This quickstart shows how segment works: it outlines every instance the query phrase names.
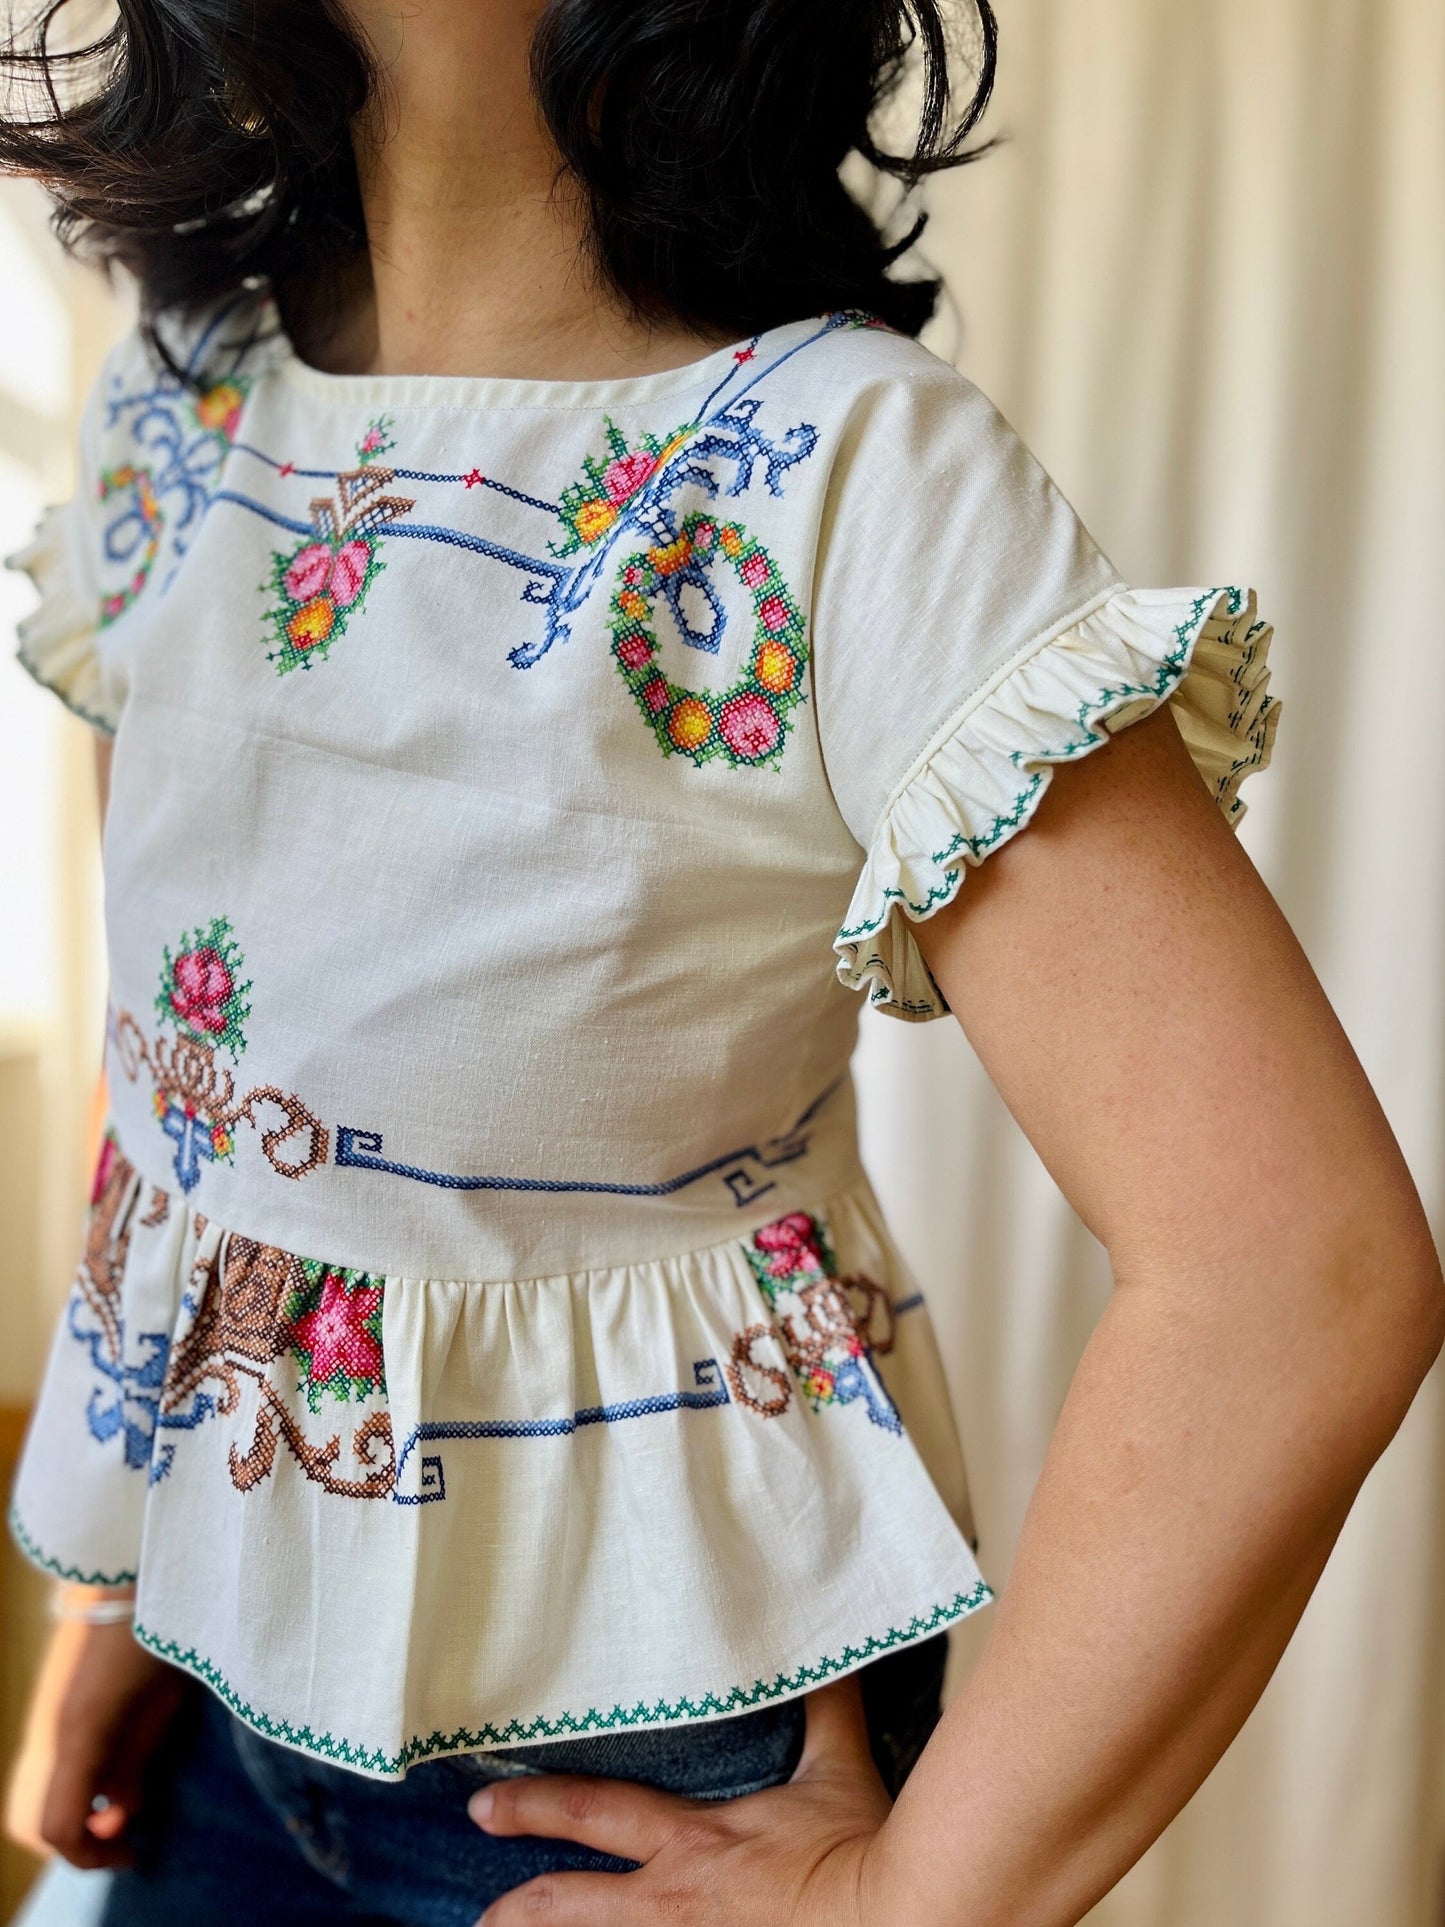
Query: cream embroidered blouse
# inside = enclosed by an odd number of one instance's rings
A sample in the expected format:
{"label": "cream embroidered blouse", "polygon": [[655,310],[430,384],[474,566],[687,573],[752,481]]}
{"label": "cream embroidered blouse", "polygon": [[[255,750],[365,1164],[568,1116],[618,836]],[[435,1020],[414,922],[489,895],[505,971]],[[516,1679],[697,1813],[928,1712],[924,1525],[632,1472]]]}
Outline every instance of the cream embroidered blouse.
{"label": "cream embroidered blouse", "polygon": [[246,300],[178,340],[184,383],[131,338],[112,355],[87,414],[77,500],[49,515],[25,557],[42,596],[21,637],[26,664],[116,742],[105,857],[112,995],[107,1060],[112,1107],[83,1258],[16,1486],[14,1532],[41,1566],[79,1580],[138,1583],[138,1635],[275,1738],[381,1777],[442,1752],[721,1716],[790,1695],[957,1621],[989,1598],[974,1561],[963,1469],[928,1315],[888,1239],[858,1161],[849,1065],[861,988],[882,1011],[913,1020],[944,1014],[912,930],[1032,814],[1052,769],[1168,699],[1208,786],[1232,818],[1242,777],[1267,761],[1275,717],[1253,600],[1233,590],[1130,591],[987,400],[926,350],[853,313],[795,322],[673,372],[610,383],[322,375],[295,357],[268,303]]}

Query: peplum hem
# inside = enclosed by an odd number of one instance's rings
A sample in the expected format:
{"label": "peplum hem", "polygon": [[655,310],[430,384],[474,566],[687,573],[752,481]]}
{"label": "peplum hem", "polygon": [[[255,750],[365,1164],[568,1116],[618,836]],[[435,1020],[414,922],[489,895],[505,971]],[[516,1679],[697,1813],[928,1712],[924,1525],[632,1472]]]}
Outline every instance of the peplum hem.
{"label": "peplum hem", "polygon": [[835,945],[839,980],[894,1017],[920,1022],[948,1014],[911,929],[956,897],[969,864],[977,865],[1029,823],[1058,765],[1092,753],[1116,732],[1169,702],[1198,771],[1232,824],[1242,817],[1241,782],[1269,762],[1280,707],[1268,693],[1267,649],[1273,629],[1258,617],[1253,593],[1228,589],[1163,591],[1121,589],[1012,660],[953,716],[891,799],[875,835]]}
{"label": "peplum hem", "polygon": [[121,710],[106,682],[104,669],[96,647],[96,611],[77,588],[69,547],[71,508],[50,506],[43,515],[29,546],[6,558],[6,566],[28,574],[41,597],[39,606],[18,625],[18,660],[34,679],[59,697],[73,713],[106,735],[114,735]]}
{"label": "peplum hem", "polygon": [[253,1705],[236,1690],[220,1668],[202,1654],[154,1634],[137,1620],[134,1635],[144,1647],[210,1688],[241,1721],[264,1737],[374,1778],[399,1779],[412,1767],[437,1758],[620,1731],[639,1731],[729,1718],[812,1691],[887,1654],[944,1632],[992,1601],[992,1590],[980,1579],[968,1590],[899,1626],[861,1636],[858,1641],[767,1679],[699,1690],[694,1696],[561,1711],[412,1737],[397,1754],[385,1754],[333,1734],[273,1717]]}
{"label": "peplum hem", "polygon": [[140,1175],[111,1133],[101,1154],[85,1251],[21,1462],[10,1521],[19,1548],[42,1569],[86,1584],[137,1584],[137,1638],[208,1685],[260,1733],[382,1779],[441,1754],[719,1718],[798,1694],[959,1621],[992,1597],[977,1568],[961,1460],[928,1313],[888,1241],[866,1183],[685,1257],[519,1283],[446,1283],[348,1271],[219,1227]]}

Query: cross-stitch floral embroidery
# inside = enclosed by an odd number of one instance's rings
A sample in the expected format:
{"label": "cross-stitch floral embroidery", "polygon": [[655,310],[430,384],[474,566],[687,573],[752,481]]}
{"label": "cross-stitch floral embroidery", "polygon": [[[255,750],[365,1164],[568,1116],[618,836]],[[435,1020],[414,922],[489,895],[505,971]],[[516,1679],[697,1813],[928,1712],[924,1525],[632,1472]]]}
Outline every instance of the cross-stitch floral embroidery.
{"label": "cross-stitch floral embroidery", "polygon": [[139,1470],[149,1464],[168,1347],[166,1331],[127,1333],[122,1288],[128,1254],[137,1227],[152,1228],[163,1222],[164,1193],[147,1194],[130,1163],[121,1155],[113,1132],[104,1137],[94,1176],[85,1245],[66,1315],[70,1335],[87,1350],[95,1378],[85,1412],[91,1437],[103,1445],[118,1439],[126,1466]]}
{"label": "cross-stitch floral embroidery", "polygon": [[[690,419],[662,436],[603,419],[604,448],[584,455],[581,473],[551,502],[475,465],[447,474],[394,469],[382,462],[394,446],[387,418],[371,421],[357,445],[357,466],[336,473],[334,493],[311,498],[309,527],[239,485],[215,486],[223,454],[262,464],[279,478],[322,475],[238,438],[250,376],[237,366],[192,398],[172,374],[112,402],[111,419],[130,416],[137,441],[164,454],[165,469],[116,469],[110,484],[134,499],[106,532],[106,559],[127,562],[132,574],[106,605],[120,614],[141,590],[164,544],[163,497],[184,489],[184,506],[171,543],[178,561],[190,526],[214,499],[297,532],[295,546],[272,551],[265,581],[268,658],[280,676],[324,661],[365,605],[380,570],[386,530],[413,513],[415,499],[388,492],[394,480],[486,490],[560,522],[562,538],[532,543],[438,520],[406,521],[405,535],[517,570],[523,575],[522,601],[546,614],[542,632],[515,643],[507,659],[527,670],[570,634],[573,620],[615,569],[609,628],[615,660],[663,754],[743,768],[774,767],[784,748],[790,713],[805,698],[806,630],[802,612],[768,549],[739,522],[702,512],[682,513],[687,498],[737,497],[758,486],[779,498],[787,471],[814,454],[819,431],[804,420],[771,435],[760,426],[766,380],[783,361],[832,332],[873,324],[872,318],[841,313],[825,317],[811,338],[767,361],[756,339],[738,350]],[[693,689],[660,671],[653,615],[660,599],[683,646],[718,655],[728,618],[712,575],[723,560],[735,568],[753,600],[754,630],[743,672],[719,691]],[[211,352],[213,327],[195,352]]]}
{"label": "cross-stitch floral embroidery", "polygon": [[250,376],[239,375],[216,383],[205,389],[194,401],[196,419],[200,427],[219,438],[227,446],[235,439],[246,397],[251,385]]}
{"label": "cross-stitch floral embroidery", "polygon": [[[771,1315],[771,1322],[752,1325],[737,1335],[727,1370],[730,1388],[738,1402],[766,1417],[778,1416],[790,1403],[791,1383],[786,1373],[770,1360],[769,1352],[780,1351],[813,1409],[863,1399],[872,1422],[897,1433],[902,1423],[868,1358],[870,1351],[887,1352],[893,1344],[891,1313],[884,1288],[862,1276],[838,1279],[836,1263],[821,1219],[796,1211],[756,1231],[744,1249]],[[873,1330],[879,1308],[886,1314],[883,1330]]]}
{"label": "cross-stitch floral embroidery", "polygon": [[167,1431],[191,1431],[213,1418],[237,1416],[246,1384],[255,1389],[254,1435],[245,1450],[233,1441],[227,1454],[232,1483],[246,1493],[270,1477],[283,1444],[307,1478],[340,1497],[387,1498],[396,1482],[390,1414],[383,1404],[358,1417],[346,1448],[358,1469],[354,1477],[343,1474],[343,1434],[312,1438],[276,1373],[283,1358],[299,1361],[305,1374],[297,1388],[312,1414],[329,1400],[353,1405],[386,1390],[380,1344],[382,1285],[364,1274],[329,1267],[248,1238],[232,1235],[219,1253],[200,1255],[186,1296],[194,1321],[177,1338],[161,1399],[160,1426]]}
{"label": "cross-stitch floral embroidery", "polygon": [[127,527],[133,544],[127,557],[134,565],[129,579],[122,587],[106,594],[101,603],[100,624],[103,628],[124,613],[145,589],[160,548],[164,518],[147,470],[123,464],[100,474],[98,492],[102,504],[128,491],[131,498],[124,515],[111,524],[112,530]]}
{"label": "cross-stitch floral embroidery", "polygon": [[298,1259],[303,1282],[296,1283],[287,1301],[284,1317],[292,1351],[304,1367],[301,1387],[313,1412],[319,1410],[324,1395],[344,1400],[359,1399],[386,1387],[381,1346],[383,1283],[368,1274]]}
{"label": "cross-stitch floral embroidery", "polygon": [[213,918],[208,926],[192,932],[174,957],[167,947],[156,1008],[161,1021],[171,1023],[199,1043],[224,1049],[235,1061],[246,1046],[242,1027],[251,1012],[244,995],[252,985],[239,979],[244,963],[227,918]]}
{"label": "cross-stitch floral embroidery", "polygon": [[213,918],[208,926],[191,931],[174,955],[167,947],[155,1007],[161,1023],[173,1025],[179,1035],[163,1065],[157,1045],[154,1109],[162,1128],[176,1145],[175,1170],[184,1190],[198,1182],[201,1160],[230,1162],[234,1155],[234,1140],[226,1112],[230,1089],[229,1073],[216,1071],[213,1052],[223,1049],[235,1062],[246,1047],[243,1025],[249,1015],[249,981],[242,981],[243,959],[227,918]]}
{"label": "cross-stitch floral embroidery", "polygon": [[[622,567],[610,614],[614,659],[665,754],[684,753],[699,765],[718,756],[735,766],[774,763],[783,746],[789,715],[802,698],[808,650],[804,619],[770,555],[742,526],[700,511],[687,516],[675,541],[631,555]],[[719,556],[726,559],[751,596],[755,615],[753,647],[744,675],[722,691],[694,691],[668,680],[657,667],[658,637],[650,621],[652,604],[661,593],[675,597],[683,583],[691,583],[712,599],[705,572]]]}
{"label": "cross-stitch floral embroidery", "polygon": [[548,544],[551,554],[565,559],[600,542],[614,526],[627,503],[686,442],[697,424],[687,423],[662,440],[646,432],[632,448],[610,417],[604,419],[609,455],[603,462],[589,454],[584,460],[584,478],[567,486],[561,497],[560,514],[569,534],[561,544]]}
{"label": "cross-stitch floral embroidery", "polygon": [[162,546],[166,520],[161,498],[176,494],[181,504],[176,530],[178,554],[188,527],[211,496],[215,476],[237,434],[252,378],[241,372],[194,393],[167,370],[151,391],[112,403],[112,418],[131,413],[134,438],[153,457],[150,463],[124,463],[102,471],[97,491],[102,504],[119,501],[121,508],[104,523],[104,561],[123,563],[130,571],[123,585],[102,594],[99,619],[102,628],[122,616],[145,590]]}
{"label": "cross-stitch floral embroidery", "polygon": [[[161,1025],[175,1028],[176,1036],[148,1038],[130,1012],[119,1008],[112,1015],[111,1033],[123,1075],[135,1082],[143,1066],[151,1075],[156,1120],[175,1146],[173,1167],[183,1191],[190,1192],[199,1181],[203,1163],[231,1163],[235,1153],[235,1126],[242,1121],[258,1128],[256,1110],[265,1104],[280,1108],[286,1121],[280,1126],[261,1129],[262,1148],[273,1169],[285,1177],[301,1178],[326,1161],[330,1133],[297,1096],[270,1085],[257,1086],[237,1100],[232,1072],[217,1061],[216,1051],[225,1051],[236,1063],[247,1046],[243,1027],[250,1015],[243,957],[228,919],[221,917],[187,934],[174,955],[167,947],[155,1007]],[[305,1131],[308,1147],[300,1160],[282,1156],[280,1148]]]}
{"label": "cross-stitch floral embroidery", "polygon": [[413,500],[384,493],[395,473],[378,460],[394,446],[387,417],[371,421],[358,446],[358,467],[337,473],[337,495],[313,499],[310,506],[314,537],[292,551],[273,552],[271,575],[262,587],[276,599],[266,615],[278,644],[268,655],[280,675],[325,659],[353,617],[362,613],[369,589],[384,565],[379,556],[381,530],[413,509]]}

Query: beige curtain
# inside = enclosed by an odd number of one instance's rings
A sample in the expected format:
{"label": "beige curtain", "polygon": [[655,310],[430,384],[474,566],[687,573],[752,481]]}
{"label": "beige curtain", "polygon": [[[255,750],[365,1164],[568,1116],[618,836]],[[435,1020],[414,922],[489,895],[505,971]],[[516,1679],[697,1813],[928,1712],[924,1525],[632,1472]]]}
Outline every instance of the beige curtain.
{"label": "beige curtain", "polygon": [[[1004,61],[993,127],[1008,138],[1001,153],[936,188],[927,249],[946,274],[958,307],[932,338],[991,394],[1050,468],[1123,572],[1144,583],[1251,581],[1278,626],[1275,687],[1286,703],[1274,771],[1256,781],[1244,838],[1307,947],[1399,1134],[1440,1233],[1445,1212],[1445,6],[1427,0],[1000,0]],[[1433,1380],[1363,1494],[1287,1660],[1232,1753],[1161,1844],[1094,1916],[1099,1927],[1441,1927],[1445,1809],[1445,1415]],[[901,1240],[930,1288],[976,1481],[986,1570],[1003,1579],[1023,1509],[1076,1360],[1108,1288],[1107,1267],[1018,1134],[952,1025],[908,1027],[869,1016],[860,1052],[870,1163]],[[1253,1066],[1238,1062],[1237,1103],[1250,1105]]]}

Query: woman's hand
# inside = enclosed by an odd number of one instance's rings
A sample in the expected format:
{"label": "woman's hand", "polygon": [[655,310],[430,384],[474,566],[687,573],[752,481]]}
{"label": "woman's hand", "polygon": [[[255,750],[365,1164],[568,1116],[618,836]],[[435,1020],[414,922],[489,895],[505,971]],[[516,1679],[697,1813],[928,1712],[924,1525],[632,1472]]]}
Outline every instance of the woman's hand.
{"label": "woman's hand", "polygon": [[[142,1771],[179,1707],[186,1691],[184,1676],[137,1645],[128,1622],[98,1624],[63,1618],[54,1630],[31,1700],[24,1739],[11,1777],[6,1804],[6,1831],[20,1845],[41,1856],[53,1850],[80,1868],[121,1865],[128,1857],[124,1831],[138,1809]],[[71,1588],[77,1596],[90,1589]]]}
{"label": "woman's hand", "polygon": [[541,1917],[558,1927],[643,1927],[650,1923],[725,1923],[731,1927],[881,1927],[926,1917],[894,1896],[869,1897],[873,1881],[872,1850],[891,1806],[871,1757],[857,1682],[845,1679],[808,1695],[805,1746],[793,1780],[783,1786],[726,1802],[693,1801],[620,1781],[562,1775],[499,1781],[472,1797],[470,1815],[488,1833],[566,1839],[641,1864],[634,1873],[571,1873],[542,1876],[512,1891],[488,1909],[478,1927],[516,1927]]}

